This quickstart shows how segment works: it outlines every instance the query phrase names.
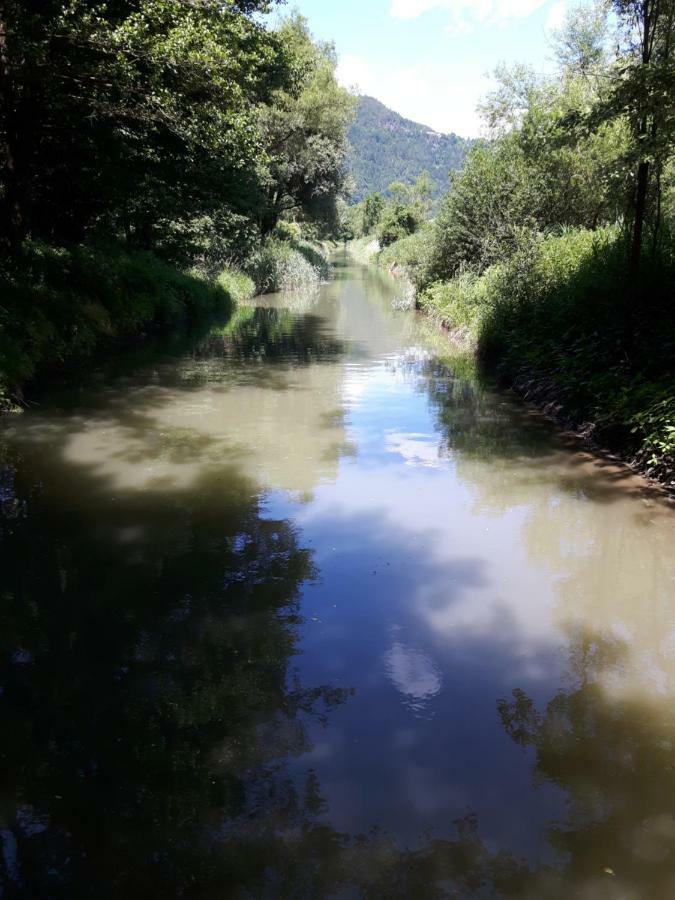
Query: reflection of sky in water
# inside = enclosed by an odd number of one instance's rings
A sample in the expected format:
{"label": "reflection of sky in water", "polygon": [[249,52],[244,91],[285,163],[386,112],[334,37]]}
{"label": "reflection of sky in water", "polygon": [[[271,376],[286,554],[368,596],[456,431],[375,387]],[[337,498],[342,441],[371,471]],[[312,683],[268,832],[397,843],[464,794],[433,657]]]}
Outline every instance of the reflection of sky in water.
{"label": "reflection of sky in water", "polygon": [[397,641],[384,656],[384,663],[387,676],[395,688],[405,699],[406,704],[416,715],[425,714],[428,702],[442,690],[442,676],[429,656],[419,649],[408,647]]}
{"label": "reflection of sky in water", "polygon": [[[472,457],[445,443],[431,414],[423,368],[389,357],[368,365],[347,361],[343,386],[349,439],[358,448],[355,457],[340,460],[337,481],[319,486],[311,502],[299,509],[276,493],[269,498],[276,514],[291,515],[300,526],[322,573],[319,583],[305,587],[303,609],[307,616],[299,665],[306,678],[356,687],[356,696],[333,718],[329,733],[312,732],[316,746],[308,761],[316,765],[335,827],[354,832],[379,824],[414,845],[423,833],[446,834],[453,818],[471,811],[478,815],[482,835],[493,847],[506,846],[533,859],[551,859],[551,850],[543,839],[548,823],[564,816],[564,794],[546,780],[532,786],[533,757],[508,738],[497,714],[496,702],[519,687],[541,707],[569,680],[566,623],[592,621],[599,597],[612,596],[612,619],[632,596],[635,578],[627,565],[616,571],[616,559],[605,573],[607,588],[597,592],[598,538],[608,534],[614,513],[600,505],[585,504],[567,455],[552,450],[548,469],[529,456],[526,435],[520,448],[508,408],[499,410],[507,437],[515,446],[513,459],[492,454]],[[625,690],[627,674],[612,670],[603,678],[607,690]],[[641,657],[636,657],[642,686],[660,684]],[[490,407],[483,415],[486,425],[499,420]],[[461,412],[457,428],[461,434],[471,417]],[[594,560],[596,573],[589,580],[583,569]],[[367,798],[354,786],[366,784]],[[451,395],[441,382],[437,393]]]}
{"label": "reflection of sky in water", "polygon": [[[548,573],[530,565],[519,535],[527,513],[519,504],[500,513],[476,514],[472,486],[453,476],[457,461],[446,455],[432,421],[420,371],[388,361],[381,365],[348,365],[345,381],[348,435],[358,448],[357,457],[340,461],[337,481],[318,486],[310,503],[298,508],[279,492],[267,497],[271,516],[292,516],[300,526],[322,574],[318,583],[305,587],[303,609],[306,619],[299,665],[305,679],[356,687],[356,696],[333,716],[328,734],[312,733],[315,748],[308,760],[317,767],[335,827],[353,832],[379,824],[414,843],[426,829],[443,835],[454,817],[476,810],[493,841],[507,841],[520,852],[541,852],[528,824],[514,822],[508,810],[527,800],[530,816],[542,825],[553,809],[562,809],[552,787],[531,788],[529,758],[506,737],[497,719],[495,703],[517,684],[541,698],[560,675],[559,638],[550,616],[554,590]],[[354,786],[368,784],[367,798]]]}

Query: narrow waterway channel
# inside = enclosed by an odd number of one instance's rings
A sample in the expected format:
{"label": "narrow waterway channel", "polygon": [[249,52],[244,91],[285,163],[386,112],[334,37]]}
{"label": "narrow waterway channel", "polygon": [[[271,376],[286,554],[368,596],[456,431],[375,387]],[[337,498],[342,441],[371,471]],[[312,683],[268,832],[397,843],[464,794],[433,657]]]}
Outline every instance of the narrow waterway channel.
{"label": "narrow waterway channel", "polygon": [[420,317],[391,307],[401,287],[378,271],[342,265],[318,296],[267,297],[194,339],[187,350],[158,349],[154,357],[54,391],[0,429],[2,669],[0,681],[1,760],[0,826],[3,895],[43,898],[192,897],[538,897],[667,898],[675,895],[675,513],[637,477],[589,456],[512,400],[438,359],[442,341]]}

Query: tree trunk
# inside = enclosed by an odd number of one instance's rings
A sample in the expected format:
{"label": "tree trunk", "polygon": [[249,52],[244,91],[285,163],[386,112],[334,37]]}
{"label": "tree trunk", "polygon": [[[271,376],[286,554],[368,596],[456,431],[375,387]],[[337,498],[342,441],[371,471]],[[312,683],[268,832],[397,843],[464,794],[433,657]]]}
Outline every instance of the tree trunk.
{"label": "tree trunk", "polygon": [[18,172],[19,140],[17,130],[16,100],[12,70],[7,41],[7,21],[5,0],[0,0],[0,107],[4,121],[5,131],[0,145],[4,161],[2,176],[5,190],[3,228],[7,242],[12,253],[16,254],[20,251],[25,235],[25,223],[22,209],[20,183]]}
{"label": "tree trunk", "polygon": [[643,237],[649,179],[649,162],[642,160],[638,167],[635,200],[635,208],[630,260],[630,271],[632,276],[637,276],[640,267],[642,252]]}
{"label": "tree trunk", "polygon": [[[638,275],[641,261],[643,237],[650,169],[649,162],[643,159],[638,165],[636,185],[634,219],[630,258],[630,274],[633,281]],[[642,7],[642,40],[641,59],[642,65],[646,67],[650,64],[653,38],[653,30],[654,0],[643,0]],[[637,136],[639,145],[644,141],[648,133],[648,120],[646,111],[640,119]],[[655,122],[651,128],[655,132]]]}

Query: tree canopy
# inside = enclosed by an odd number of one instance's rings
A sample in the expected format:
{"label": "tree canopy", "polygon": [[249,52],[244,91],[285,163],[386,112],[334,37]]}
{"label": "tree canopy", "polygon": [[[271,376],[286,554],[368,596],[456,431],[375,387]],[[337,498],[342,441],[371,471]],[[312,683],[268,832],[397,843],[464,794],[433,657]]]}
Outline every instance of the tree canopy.
{"label": "tree canopy", "polygon": [[96,2],[47,2],[7,0],[0,5],[0,76],[1,238],[16,251],[27,235],[53,241],[80,240],[93,232],[124,238],[128,243],[188,258],[215,246],[224,257],[245,253],[258,230],[286,210],[300,208],[308,215],[323,215],[343,189],[346,126],[351,112],[350,96],[336,85],[331,49],[314,43],[304,22],[295,16],[273,30],[260,17],[273,6],[272,2],[204,0],[198,4],[171,0]]}

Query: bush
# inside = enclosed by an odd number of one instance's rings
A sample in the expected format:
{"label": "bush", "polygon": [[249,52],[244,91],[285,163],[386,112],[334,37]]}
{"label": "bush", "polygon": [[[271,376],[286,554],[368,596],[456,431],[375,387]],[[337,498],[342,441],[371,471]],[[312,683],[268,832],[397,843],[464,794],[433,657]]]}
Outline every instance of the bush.
{"label": "bush", "polygon": [[412,207],[395,202],[386,207],[377,230],[377,236],[380,246],[384,248],[413,233],[419,228],[420,221]]}
{"label": "bush", "polygon": [[653,260],[642,274],[640,293],[627,291],[624,236],[617,227],[606,227],[595,231],[572,228],[556,236],[519,241],[519,248],[504,264],[494,265],[480,275],[465,269],[449,282],[435,282],[420,294],[420,305],[450,327],[470,330],[480,355],[508,382],[524,386],[535,399],[558,402],[571,423],[592,422],[600,438],[633,454],[656,473],[668,479],[675,468],[675,379],[672,373],[672,360],[675,356],[675,325],[672,314],[672,285],[675,281],[675,267],[670,254]]}
{"label": "bush", "polygon": [[117,245],[105,246],[81,245],[67,248],[35,243],[27,243],[20,259],[5,261],[0,274],[0,389],[6,394],[34,376],[41,367],[86,357],[101,344],[140,334],[149,327],[164,325],[186,316],[230,306],[252,292],[253,283],[239,272],[223,272],[216,283],[197,271],[188,273],[179,271],[147,252],[128,252]]}
{"label": "bush", "polygon": [[247,265],[246,270],[255,283],[257,291],[261,293],[271,293],[283,291],[315,291],[322,281],[328,278],[330,267],[326,256],[316,247],[306,242],[292,244],[272,238],[254,255]]}
{"label": "bush", "polygon": [[482,332],[483,323],[496,301],[496,297],[502,278],[502,271],[500,267],[494,267],[480,277],[468,270],[462,272],[450,282],[437,282],[431,285],[420,294],[418,301],[420,308],[432,314],[446,327],[464,329],[476,339]]}
{"label": "bush", "polygon": [[429,243],[432,232],[428,224],[415,233],[402,238],[382,249],[378,257],[378,264],[389,269],[401,269],[413,284],[417,285],[419,271],[424,266],[426,258],[429,252]]}
{"label": "bush", "polygon": [[230,268],[224,268],[216,279],[216,283],[230,298],[236,304],[237,304],[249,299],[255,294],[255,283],[251,277],[238,270]]}

